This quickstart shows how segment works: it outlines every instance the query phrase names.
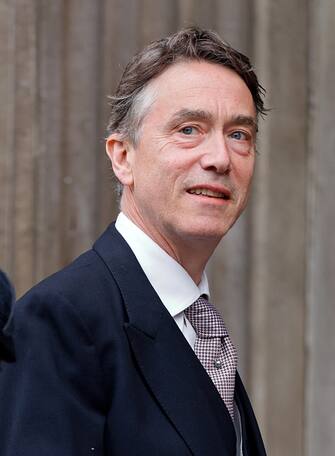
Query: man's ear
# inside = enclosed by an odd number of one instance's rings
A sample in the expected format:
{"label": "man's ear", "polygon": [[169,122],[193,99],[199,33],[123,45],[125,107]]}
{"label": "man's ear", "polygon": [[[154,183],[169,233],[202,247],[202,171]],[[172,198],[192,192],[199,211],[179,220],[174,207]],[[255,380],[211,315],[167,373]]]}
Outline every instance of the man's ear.
{"label": "man's ear", "polygon": [[128,141],[122,139],[121,135],[117,133],[113,133],[107,138],[106,145],[106,152],[111,162],[113,170],[115,175],[122,185],[128,186],[132,185],[133,181],[133,176],[131,162],[130,157],[133,152],[133,148]]}

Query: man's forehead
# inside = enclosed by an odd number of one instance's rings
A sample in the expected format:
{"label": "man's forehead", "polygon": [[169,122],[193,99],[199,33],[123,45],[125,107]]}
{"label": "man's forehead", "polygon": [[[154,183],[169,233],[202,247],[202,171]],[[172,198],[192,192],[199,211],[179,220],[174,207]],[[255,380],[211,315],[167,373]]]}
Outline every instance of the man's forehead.
{"label": "man's forehead", "polygon": [[169,67],[149,84],[148,88],[151,87],[155,93],[155,100],[164,99],[179,109],[183,108],[182,104],[185,99],[189,99],[190,104],[190,108],[201,110],[202,105],[196,106],[197,100],[204,95],[205,99],[201,101],[223,102],[223,98],[241,97],[240,101],[244,102],[253,101],[251,92],[242,78],[233,70],[225,66],[216,63],[208,62],[203,60],[197,61],[192,60],[188,61],[184,60],[173,64]]}
{"label": "man's forehead", "polygon": [[198,84],[205,85],[215,78],[220,77],[222,86],[229,84],[229,80],[232,78],[239,80],[243,84],[245,84],[244,80],[236,71],[229,67],[222,64],[200,59],[201,60],[189,59],[181,59],[171,64],[152,80],[150,84],[161,86],[169,82],[176,85],[181,81],[189,82],[190,87]]}

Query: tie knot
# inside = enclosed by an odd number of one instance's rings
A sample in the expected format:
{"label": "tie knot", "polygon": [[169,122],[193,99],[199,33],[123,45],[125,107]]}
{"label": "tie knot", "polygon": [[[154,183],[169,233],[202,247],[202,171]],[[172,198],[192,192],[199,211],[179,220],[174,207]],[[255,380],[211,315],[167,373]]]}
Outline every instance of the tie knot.
{"label": "tie knot", "polygon": [[200,296],[192,305],[185,310],[185,314],[188,319],[197,333],[198,337],[204,338],[217,337],[224,337],[228,336],[228,334],[223,320],[221,316],[216,309],[207,299],[202,296]]}

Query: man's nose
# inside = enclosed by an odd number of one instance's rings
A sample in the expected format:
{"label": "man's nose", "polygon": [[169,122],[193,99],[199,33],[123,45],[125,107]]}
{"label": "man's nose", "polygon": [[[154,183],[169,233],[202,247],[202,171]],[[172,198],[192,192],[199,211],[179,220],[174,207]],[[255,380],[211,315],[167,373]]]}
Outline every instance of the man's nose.
{"label": "man's nose", "polygon": [[216,173],[223,174],[229,174],[231,167],[231,159],[230,152],[226,143],[225,138],[222,134],[214,136],[210,139],[206,145],[204,145],[205,149],[200,161],[200,163],[203,169],[215,171]]}

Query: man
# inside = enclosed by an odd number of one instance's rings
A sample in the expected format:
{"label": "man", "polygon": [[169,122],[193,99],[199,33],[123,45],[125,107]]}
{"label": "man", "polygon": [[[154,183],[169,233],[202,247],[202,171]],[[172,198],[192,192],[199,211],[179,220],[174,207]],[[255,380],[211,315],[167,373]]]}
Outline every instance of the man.
{"label": "man", "polygon": [[106,147],[113,169],[122,189],[121,212],[115,224],[110,226],[92,248],[63,270],[35,287],[18,303],[6,331],[15,341],[16,363],[6,366],[1,375],[0,409],[1,419],[0,434],[1,456],[146,455],[266,455],[248,397],[236,370],[236,353],[220,317],[208,300],[209,292],[204,268],[214,249],[245,208],[254,168],[257,116],[264,111],[260,86],[247,58],[224,43],[212,32],[191,28],[151,44],[131,61],[125,71],[116,94],[112,99],[111,117]]}

